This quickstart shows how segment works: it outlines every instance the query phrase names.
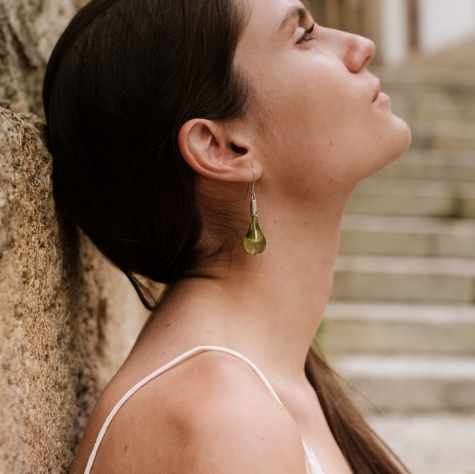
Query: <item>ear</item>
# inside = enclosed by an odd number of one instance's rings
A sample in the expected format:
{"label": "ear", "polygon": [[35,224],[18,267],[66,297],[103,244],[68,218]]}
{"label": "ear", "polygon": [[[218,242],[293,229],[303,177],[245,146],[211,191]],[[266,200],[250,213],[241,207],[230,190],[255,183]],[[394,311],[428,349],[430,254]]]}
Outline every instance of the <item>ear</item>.
{"label": "ear", "polygon": [[178,136],[178,143],[180,151],[187,164],[199,174],[206,177],[217,180],[236,182],[251,182],[254,176],[251,168],[256,170],[256,175],[258,179],[263,171],[259,161],[253,155],[254,150],[250,141],[236,124],[228,124],[202,119],[193,119],[183,125]]}

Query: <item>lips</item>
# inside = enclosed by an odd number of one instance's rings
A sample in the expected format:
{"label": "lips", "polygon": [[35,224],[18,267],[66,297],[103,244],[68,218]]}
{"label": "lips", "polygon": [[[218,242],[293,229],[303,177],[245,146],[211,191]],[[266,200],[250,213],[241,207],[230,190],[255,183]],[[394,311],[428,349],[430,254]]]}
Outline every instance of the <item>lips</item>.
{"label": "lips", "polygon": [[375,93],[373,98],[373,102],[375,102],[377,99],[381,91],[381,82],[378,78],[375,90]]}

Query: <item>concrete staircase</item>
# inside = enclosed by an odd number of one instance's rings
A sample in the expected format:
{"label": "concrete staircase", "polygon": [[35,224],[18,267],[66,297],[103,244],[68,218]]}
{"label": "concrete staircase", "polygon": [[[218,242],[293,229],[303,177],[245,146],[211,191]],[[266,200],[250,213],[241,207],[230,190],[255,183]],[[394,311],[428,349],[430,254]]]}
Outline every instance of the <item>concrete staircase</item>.
{"label": "concrete staircase", "polygon": [[[410,150],[399,160],[358,186],[350,202],[344,219],[340,251],[331,301],[327,309],[322,341],[337,369],[363,396],[353,394],[355,401],[368,415],[374,426],[416,474],[475,474],[475,70],[456,71],[414,68],[398,73],[377,72],[383,76],[383,89],[391,95],[393,111],[407,120],[413,131],[413,143]],[[459,440],[455,459],[446,436]]]}

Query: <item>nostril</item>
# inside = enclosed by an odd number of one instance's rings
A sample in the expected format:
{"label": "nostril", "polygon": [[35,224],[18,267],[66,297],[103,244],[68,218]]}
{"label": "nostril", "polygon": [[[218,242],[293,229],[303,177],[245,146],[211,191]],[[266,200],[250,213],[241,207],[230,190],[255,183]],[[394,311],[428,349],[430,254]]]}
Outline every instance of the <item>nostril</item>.
{"label": "nostril", "polygon": [[359,37],[360,39],[360,48],[362,57],[364,58],[362,63],[362,67],[364,67],[370,64],[373,59],[375,55],[376,49],[375,43],[372,41],[368,39],[363,37]]}
{"label": "nostril", "polygon": [[368,50],[366,62],[366,66],[372,61],[375,55],[376,51],[376,46],[374,42],[370,40],[365,38],[366,41],[368,46],[367,45]]}
{"label": "nostril", "polygon": [[374,42],[361,36],[356,35],[352,35],[348,42],[347,49],[348,60],[347,66],[350,72],[356,73],[370,64],[374,57],[376,48]]}

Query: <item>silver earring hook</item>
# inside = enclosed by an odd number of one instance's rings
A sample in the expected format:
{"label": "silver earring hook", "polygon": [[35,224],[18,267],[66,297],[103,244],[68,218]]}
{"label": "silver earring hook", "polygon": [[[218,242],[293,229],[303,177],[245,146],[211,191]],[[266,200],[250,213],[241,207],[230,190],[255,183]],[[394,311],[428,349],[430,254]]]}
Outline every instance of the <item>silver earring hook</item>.
{"label": "silver earring hook", "polygon": [[[255,169],[251,167],[253,174],[252,190],[250,204],[250,215],[251,219],[248,232],[247,233],[243,240],[244,247],[247,253],[253,255],[260,255],[264,250],[266,246],[266,239],[259,226],[258,221],[258,215],[257,202],[255,193],[256,173]],[[248,182],[248,192],[250,187],[250,182]]]}
{"label": "silver earring hook", "polygon": [[[251,168],[253,172],[254,176],[252,187],[251,197],[254,197],[255,199],[255,189],[256,173],[254,168]],[[245,199],[249,191],[250,185],[249,181],[248,184],[248,188],[247,186],[246,196],[243,198]]]}
{"label": "silver earring hook", "polygon": [[254,174],[254,178],[252,186],[252,191],[251,195],[255,197],[255,187],[256,177],[256,173],[254,168],[252,168],[253,174]]}

